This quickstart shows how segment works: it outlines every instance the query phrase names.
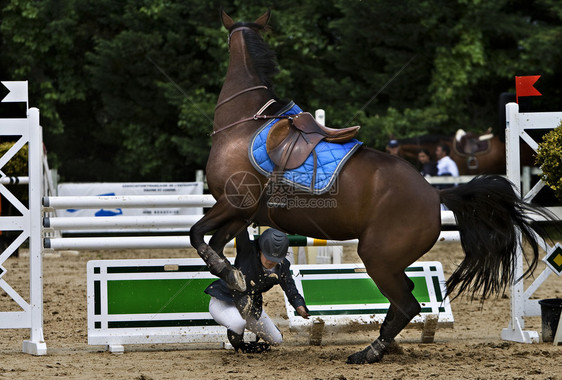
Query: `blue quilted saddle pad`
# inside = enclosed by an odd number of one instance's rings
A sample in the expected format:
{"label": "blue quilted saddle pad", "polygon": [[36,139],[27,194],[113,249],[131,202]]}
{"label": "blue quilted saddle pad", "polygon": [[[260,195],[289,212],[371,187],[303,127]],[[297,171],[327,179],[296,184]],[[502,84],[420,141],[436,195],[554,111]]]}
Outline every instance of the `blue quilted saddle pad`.
{"label": "blue quilted saddle pad", "polygon": [[[316,176],[314,180],[314,186],[311,190],[311,185],[313,181],[314,169],[314,158],[312,152],[302,165],[294,169],[286,170],[283,174],[281,182],[290,186],[294,189],[298,189],[308,193],[318,194],[322,194],[326,192],[330,189],[337,177],[337,175],[345,163],[351,156],[362,144],[359,140],[353,139],[348,142],[341,144],[321,141],[315,148],[317,158],[316,169]],[[264,176],[269,177],[275,168],[275,164],[271,160],[268,155],[266,149],[266,141],[270,128],[281,119],[271,119],[258,129],[251,141],[249,148],[249,158],[254,168]],[[278,113],[278,115],[294,115],[304,112],[294,102],[290,102],[287,106]]]}

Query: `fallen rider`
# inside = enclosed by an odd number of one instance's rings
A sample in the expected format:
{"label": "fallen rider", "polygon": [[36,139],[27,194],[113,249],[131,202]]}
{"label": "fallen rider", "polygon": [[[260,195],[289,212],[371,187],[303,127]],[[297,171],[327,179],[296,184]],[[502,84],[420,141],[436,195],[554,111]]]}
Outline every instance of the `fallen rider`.
{"label": "fallen rider", "polygon": [[[302,318],[308,319],[309,315],[304,299],[297,289],[290,271],[290,264],[286,257],[289,245],[289,240],[285,234],[275,229],[269,228],[255,241],[250,240],[246,229],[236,239],[236,249],[237,253],[234,265],[245,275],[247,288],[245,292],[240,292],[229,288],[226,282],[220,279],[208,286],[205,292],[211,296],[209,311],[216,322],[227,328],[227,335],[230,343],[237,352],[254,353],[269,351],[271,345],[278,345],[282,343],[282,334],[263,309],[263,294],[277,284],[281,286],[291,304]],[[246,328],[265,342],[244,342],[243,335]]]}

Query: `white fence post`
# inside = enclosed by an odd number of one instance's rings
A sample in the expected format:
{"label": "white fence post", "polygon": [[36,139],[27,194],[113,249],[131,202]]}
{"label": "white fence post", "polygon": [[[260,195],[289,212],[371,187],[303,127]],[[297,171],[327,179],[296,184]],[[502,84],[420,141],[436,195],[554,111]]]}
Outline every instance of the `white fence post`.
{"label": "white fence post", "polygon": [[[25,103],[26,117],[19,117],[0,119],[0,134],[5,136],[18,137],[13,145],[0,159],[0,169],[11,159],[27,144],[28,148],[28,182],[29,206],[27,207],[10,192],[4,185],[4,181],[0,181],[0,192],[19,212],[22,216],[0,216],[0,231],[22,231],[15,239],[0,255],[0,286],[18,305],[23,311],[0,312],[0,328],[13,329],[30,329],[30,340],[23,340],[23,352],[35,355],[45,355],[47,350],[43,335],[43,300],[41,222],[41,202],[43,177],[42,156],[43,148],[41,127],[39,123],[39,110],[35,108],[28,109],[27,81],[3,81],[2,84],[10,91],[1,102],[8,102]],[[3,277],[8,271],[2,264],[29,238],[30,261],[29,278],[30,294],[28,302],[15,291]],[[2,179],[7,178],[1,173]]]}
{"label": "white fence post", "polygon": [[30,354],[37,355],[45,355],[47,350],[43,334],[43,266],[42,259],[41,222],[42,218],[41,205],[41,199],[43,192],[43,165],[42,154],[43,150],[42,135],[42,129],[39,123],[39,110],[35,108],[28,109],[28,116],[30,135],[29,139],[28,156],[29,163],[28,167],[30,180],[29,185],[29,214],[30,228],[29,245],[30,267],[30,302],[31,324],[31,334],[30,339],[23,342],[23,351]]}
{"label": "white fence post", "polygon": [[[514,103],[508,103],[506,107],[506,173],[508,178],[514,185],[518,193],[521,194],[520,139],[536,151],[538,147],[537,142],[527,133],[525,129],[552,129],[557,127],[562,119],[562,112],[530,113],[519,113],[519,106]],[[541,315],[538,300],[532,300],[531,296],[553,271],[547,267],[525,291],[523,280],[513,283],[511,287],[511,315],[508,327],[502,330],[501,335],[502,339],[525,343],[539,342],[538,331],[524,331],[524,317]],[[518,253],[516,263],[515,279],[520,279],[523,273],[523,254],[521,248],[521,237],[519,233]],[[544,185],[542,180],[526,193],[522,194],[523,199],[528,202],[533,198]],[[543,239],[541,246],[548,254],[552,248]]]}

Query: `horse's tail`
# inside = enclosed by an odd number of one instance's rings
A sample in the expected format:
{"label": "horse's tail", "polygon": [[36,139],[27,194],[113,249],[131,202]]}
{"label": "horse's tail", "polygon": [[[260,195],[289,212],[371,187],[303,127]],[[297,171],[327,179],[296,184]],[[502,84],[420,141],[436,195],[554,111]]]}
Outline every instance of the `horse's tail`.
{"label": "horse's tail", "polygon": [[472,289],[472,296],[481,291],[484,299],[492,293],[504,292],[507,286],[513,282],[515,274],[518,239],[517,228],[521,231],[522,237],[527,240],[533,252],[523,277],[533,272],[537,264],[539,253],[538,249],[539,241],[531,225],[532,221],[527,213],[530,212],[544,216],[549,220],[554,219],[549,213],[523,202],[514,190],[511,182],[500,176],[479,176],[464,185],[446,189],[440,191],[441,202],[454,212],[460,233],[461,243],[466,257],[447,281],[447,293],[451,294],[458,286],[457,296],[467,289]]}

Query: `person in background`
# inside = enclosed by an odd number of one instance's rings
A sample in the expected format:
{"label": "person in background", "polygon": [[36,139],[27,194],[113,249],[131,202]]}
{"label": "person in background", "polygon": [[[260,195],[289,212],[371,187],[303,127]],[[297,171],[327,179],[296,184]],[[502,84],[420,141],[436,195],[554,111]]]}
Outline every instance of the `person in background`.
{"label": "person in background", "polygon": [[431,160],[430,154],[428,150],[423,148],[418,151],[418,160],[421,166],[421,172],[422,176],[437,176],[437,163]]}
{"label": "person in background", "polygon": [[[449,176],[458,177],[460,173],[456,164],[450,157],[450,147],[446,144],[442,144],[437,146],[435,153],[438,160],[437,163],[437,176]],[[436,186],[439,189],[444,189],[456,186],[458,184],[444,184]],[[444,204],[440,204],[441,210],[449,210]]]}
{"label": "person in background", "polygon": [[392,155],[398,156],[399,150],[399,142],[395,139],[391,139],[388,143],[386,147],[386,152]]}
{"label": "person in background", "polygon": [[449,176],[458,177],[460,173],[456,164],[450,157],[450,147],[446,144],[441,144],[437,146],[435,153],[438,160],[437,163],[437,176]]}
{"label": "person in background", "polygon": [[[241,351],[245,353],[258,353],[270,350],[270,345],[277,345],[282,343],[282,334],[263,309],[263,294],[277,284],[281,286],[291,304],[302,318],[308,319],[309,315],[304,299],[298,291],[290,271],[290,264],[286,257],[289,246],[289,239],[284,233],[270,227],[255,241],[250,241],[247,229],[236,237],[236,257],[234,266],[241,270],[245,277],[247,288],[246,292],[239,292],[229,288],[226,282],[221,279],[210,284],[205,291],[211,298],[209,305],[209,311],[216,322],[227,328],[227,337],[236,352]],[[245,343],[243,336],[246,328],[265,341]]]}

